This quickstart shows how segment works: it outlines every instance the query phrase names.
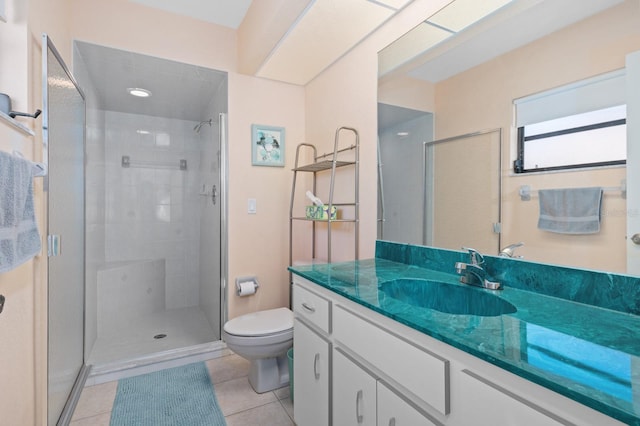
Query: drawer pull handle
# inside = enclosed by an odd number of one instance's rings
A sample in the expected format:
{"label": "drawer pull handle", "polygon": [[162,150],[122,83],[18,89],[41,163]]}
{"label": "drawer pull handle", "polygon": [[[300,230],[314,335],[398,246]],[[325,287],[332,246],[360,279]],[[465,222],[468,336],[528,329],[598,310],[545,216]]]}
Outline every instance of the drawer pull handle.
{"label": "drawer pull handle", "polygon": [[363,415],[361,414],[360,413],[360,406],[362,399],[363,395],[363,391],[359,389],[356,395],[356,419],[358,424],[362,423],[363,419]]}
{"label": "drawer pull handle", "polygon": [[303,304],[302,302],[302,307],[306,310],[312,313],[316,312],[315,311],[315,308],[309,305],[305,302]]}
{"label": "drawer pull handle", "polygon": [[391,417],[389,421],[388,426],[396,426],[396,421],[395,417]]}
{"label": "drawer pull handle", "polygon": [[320,355],[321,354],[317,353],[314,358],[314,376],[317,381],[320,377],[320,375],[318,369],[318,364],[320,359]]}

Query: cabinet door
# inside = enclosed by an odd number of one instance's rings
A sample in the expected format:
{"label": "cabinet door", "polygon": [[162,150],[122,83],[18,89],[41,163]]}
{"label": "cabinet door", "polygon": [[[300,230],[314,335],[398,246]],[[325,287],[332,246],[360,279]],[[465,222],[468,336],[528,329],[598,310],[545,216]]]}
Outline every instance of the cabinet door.
{"label": "cabinet door", "polygon": [[376,417],[376,380],[338,350],[334,350],[333,359],[333,424],[337,426],[360,425],[375,426],[377,422]]}
{"label": "cabinet door", "polygon": [[463,370],[461,375],[460,398],[462,402],[460,409],[462,424],[521,426],[555,426],[573,424],[564,420],[557,415],[529,401],[525,397],[517,395],[468,370]]}
{"label": "cabinet door", "polygon": [[377,410],[378,426],[436,426],[437,424],[431,421],[391,390],[383,383],[379,381],[377,384]]}
{"label": "cabinet door", "polygon": [[325,426],[329,424],[329,402],[330,344],[298,319],[294,320],[294,416],[296,424],[307,426]]}

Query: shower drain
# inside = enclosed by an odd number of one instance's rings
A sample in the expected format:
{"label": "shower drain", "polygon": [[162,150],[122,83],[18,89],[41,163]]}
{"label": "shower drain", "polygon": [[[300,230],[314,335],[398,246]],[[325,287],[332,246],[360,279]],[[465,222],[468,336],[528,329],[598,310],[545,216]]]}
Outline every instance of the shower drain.
{"label": "shower drain", "polygon": [[155,339],[161,339],[167,337],[167,335],[163,333],[159,334],[157,334],[152,337]]}

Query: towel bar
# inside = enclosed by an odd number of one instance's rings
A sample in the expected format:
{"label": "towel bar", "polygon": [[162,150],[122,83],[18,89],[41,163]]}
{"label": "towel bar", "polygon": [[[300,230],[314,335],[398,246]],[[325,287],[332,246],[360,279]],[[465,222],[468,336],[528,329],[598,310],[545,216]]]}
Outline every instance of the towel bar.
{"label": "towel bar", "polygon": [[[537,192],[537,190],[532,190],[530,185],[521,185],[518,191],[520,197],[522,201],[530,201],[533,194]],[[621,185],[616,187],[602,187],[603,191],[617,191],[621,192],[622,198],[626,199],[627,189],[626,183],[626,179],[621,181]]]}
{"label": "towel bar", "polygon": [[36,177],[42,177],[47,175],[47,166],[45,163],[41,163],[33,162],[30,160],[26,159],[22,153],[19,151],[15,150],[11,153],[15,156],[31,162],[33,167],[33,176]]}
{"label": "towel bar", "polygon": [[122,168],[128,168],[132,167],[137,168],[145,168],[168,169],[178,169],[183,171],[187,170],[187,159],[180,159],[177,165],[175,164],[164,163],[154,162],[144,162],[140,161],[136,162],[131,161],[130,156],[122,156],[121,163]]}

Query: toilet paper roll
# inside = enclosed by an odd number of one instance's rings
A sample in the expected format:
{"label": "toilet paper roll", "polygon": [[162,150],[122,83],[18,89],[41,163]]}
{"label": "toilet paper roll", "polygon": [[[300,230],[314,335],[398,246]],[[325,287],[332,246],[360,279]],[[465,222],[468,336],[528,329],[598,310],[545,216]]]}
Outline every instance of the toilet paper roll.
{"label": "toilet paper roll", "polygon": [[247,296],[255,294],[256,290],[256,285],[254,281],[247,281],[239,283],[238,295],[241,297]]}

